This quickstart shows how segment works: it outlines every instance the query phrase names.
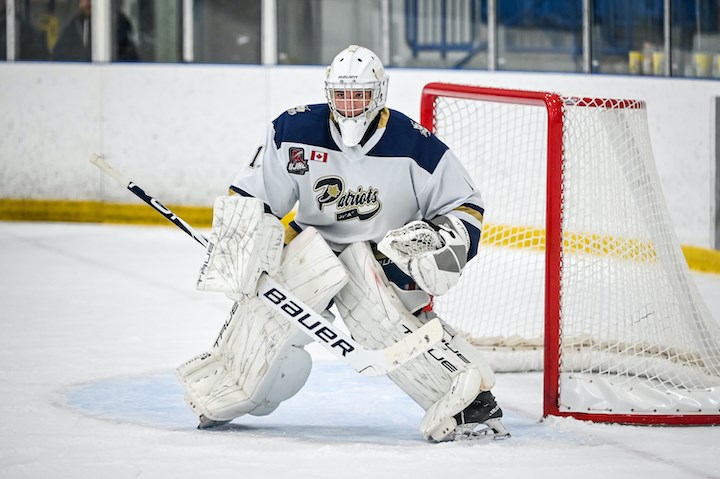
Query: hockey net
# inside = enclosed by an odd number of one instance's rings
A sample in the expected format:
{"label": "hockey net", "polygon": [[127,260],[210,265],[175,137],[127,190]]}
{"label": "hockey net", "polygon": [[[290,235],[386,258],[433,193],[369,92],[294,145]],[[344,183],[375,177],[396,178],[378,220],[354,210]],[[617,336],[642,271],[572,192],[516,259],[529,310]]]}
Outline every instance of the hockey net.
{"label": "hockey net", "polygon": [[479,256],[470,262],[457,287],[435,301],[438,314],[468,334],[472,342],[483,350],[497,372],[544,370],[544,415],[569,415],[594,421],[659,424],[720,424],[720,329],[696,289],[670,221],[653,158],[643,101],[564,97],[553,94],[434,83],[424,87],[420,120],[455,151],[482,192],[486,206]]}

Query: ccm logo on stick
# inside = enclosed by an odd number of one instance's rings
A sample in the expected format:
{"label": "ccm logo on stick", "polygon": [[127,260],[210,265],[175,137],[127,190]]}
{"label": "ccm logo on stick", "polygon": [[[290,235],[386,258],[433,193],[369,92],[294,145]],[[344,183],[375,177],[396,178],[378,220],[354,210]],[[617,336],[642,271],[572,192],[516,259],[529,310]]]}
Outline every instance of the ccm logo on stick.
{"label": "ccm logo on stick", "polygon": [[308,319],[311,315],[305,311],[302,307],[290,300],[275,288],[270,289],[262,295],[279,307],[289,318],[295,320],[325,342],[330,344],[331,347],[336,347],[341,349],[343,357],[354,350],[353,346],[349,344],[343,339],[339,339],[335,341],[339,335],[327,327],[321,325],[320,321],[315,321],[314,325]]}

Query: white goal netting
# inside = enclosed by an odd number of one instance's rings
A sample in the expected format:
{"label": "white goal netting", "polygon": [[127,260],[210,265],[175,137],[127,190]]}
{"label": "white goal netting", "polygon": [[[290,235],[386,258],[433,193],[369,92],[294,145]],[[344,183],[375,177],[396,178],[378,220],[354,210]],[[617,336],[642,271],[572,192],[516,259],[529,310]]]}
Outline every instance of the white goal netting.
{"label": "white goal netting", "polygon": [[[671,225],[652,154],[643,102],[556,97],[555,107],[500,96],[494,101],[460,97],[454,93],[434,98],[433,130],[457,153],[482,192],[486,205],[481,247],[455,289],[435,301],[438,313],[471,337],[472,341],[484,350],[497,371],[541,370],[544,363],[544,344],[556,344],[558,371],[546,371],[558,389],[557,411],[615,415],[720,415],[720,328],[699,296]],[[562,154],[558,224],[562,233],[559,260],[546,267],[547,213],[555,199],[547,194],[548,140],[555,132]],[[556,323],[553,341],[545,341],[546,322]],[[558,292],[550,296],[551,308],[546,311],[546,290]]]}

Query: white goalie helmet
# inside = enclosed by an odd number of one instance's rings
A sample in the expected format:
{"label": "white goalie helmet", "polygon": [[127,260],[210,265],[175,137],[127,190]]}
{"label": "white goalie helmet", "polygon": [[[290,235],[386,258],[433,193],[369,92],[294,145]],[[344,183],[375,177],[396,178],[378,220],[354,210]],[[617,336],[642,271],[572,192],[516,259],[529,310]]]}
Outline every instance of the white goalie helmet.
{"label": "white goalie helmet", "polygon": [[361,141],[369,126],[385,105],[389,78],[378,56],[369,49],[356,45],[351,45],[337,55],[331,64],[327,69],[325,85],[326,97],[331,110],[339,127],[342,138],[344,144],[351,147],[357,145]]}

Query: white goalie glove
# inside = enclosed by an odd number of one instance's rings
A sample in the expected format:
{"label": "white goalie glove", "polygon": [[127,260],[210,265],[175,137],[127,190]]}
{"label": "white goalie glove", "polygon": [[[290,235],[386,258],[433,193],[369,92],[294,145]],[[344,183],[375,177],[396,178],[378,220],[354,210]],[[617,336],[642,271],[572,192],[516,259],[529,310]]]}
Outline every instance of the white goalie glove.
{"label": "white goalie glove", "polygon": [[429,223],[424,221],[413,221],[402,227],[388,232],[378,246],[378,250],[384,254],[404,272],[413,278],[419,287],[427,293],[437,296],[444,294],[457,283],[465,266],[471,238],[461,220],[452,216],[439,216]]}

